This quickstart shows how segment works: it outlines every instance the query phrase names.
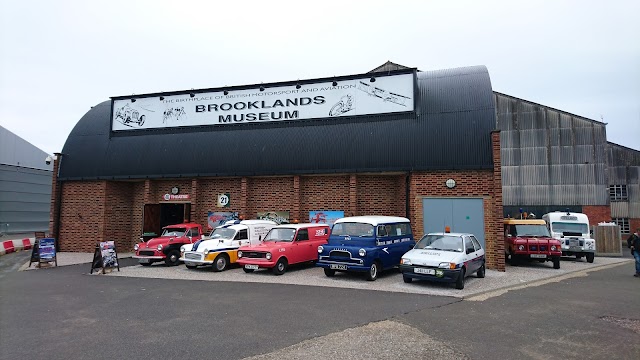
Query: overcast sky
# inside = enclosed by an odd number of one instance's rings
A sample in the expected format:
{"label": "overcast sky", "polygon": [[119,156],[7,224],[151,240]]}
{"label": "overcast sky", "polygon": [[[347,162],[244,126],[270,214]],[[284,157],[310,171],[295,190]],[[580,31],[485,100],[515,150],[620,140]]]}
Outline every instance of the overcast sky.
{"label": "overcast sky", "polygon": [[346,75],[367,72],[388,60],[424,71],[474,65],[487,65],[494,90],[606,123],[608,140],[640,151],[640,1],[533,1],[524,5],[521,1],[225,1],[69,1],[0,0],[0,124],[48,153],[61,151],[68,135],[77,122],[90,108],[112,96]]}

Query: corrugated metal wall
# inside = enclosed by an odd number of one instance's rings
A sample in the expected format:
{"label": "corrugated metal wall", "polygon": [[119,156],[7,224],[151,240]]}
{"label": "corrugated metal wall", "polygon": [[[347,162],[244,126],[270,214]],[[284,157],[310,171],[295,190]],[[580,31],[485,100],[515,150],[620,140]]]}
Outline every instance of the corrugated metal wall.
{"label": "corrugated metal wall", "polygon": [[51,196],[52,171],[35,169],[0,164],[0,232],[17,233],[48,230]]}
{"label": "corrugated metal wall", "polygon": [[613,143],[608,143],[607,150],[607,161],[609,164],[609,185],[627,185],[627,189],[628,201],[615,201],[611,202],[611,208],[612,218],[640,218],[640,151],[632,149]]}
{"label": "corrugated metal wall", "polygon": [[558,206],[607,205],[609,201],[605,150],[607,145],[605,124],[503,94],[494,92],[497,115],[497,128],[501,130],[501,139],[503,202],[504,206]]}

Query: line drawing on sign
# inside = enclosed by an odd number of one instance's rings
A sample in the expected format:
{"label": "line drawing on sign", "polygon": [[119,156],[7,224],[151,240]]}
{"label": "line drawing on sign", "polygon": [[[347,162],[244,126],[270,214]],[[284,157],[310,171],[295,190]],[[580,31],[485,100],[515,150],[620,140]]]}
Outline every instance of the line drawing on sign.
{"label": "line drawing on sign", "polygon": [[352,96],[348,94],[344,96],[334,105],[333,106],[329,112],[329,116],[335,117],[343,114],[354,109]]}
{"label": "line drawing on sign", "polygon": [[146,115],[140,113],[140,111],[131,107],[129,104],[125,104],[125,105],[115,110],[115,120],[127,126],[131,127],[135,124],[142,128],[145,121]]}
{"label": "line drawing on sign", "polygon": [[163,116],[163,123],[165,123],[169,120],[173,120],[178,121],[183,120],[184,117],[186,117],[186,113],[184,109],[184,107],[177,107],[175,108],[170,108],[164,111]]}
{"label": "line drawing on sign", "polygon": [[409,97],[405,96],[388,91],[379,87],[373,86],[359,80],[358,89],[368,94],[368,95],[377,97],[381,99],[385,102],[391,102],[401,106],[405,106],[406,99],[412,99]]}

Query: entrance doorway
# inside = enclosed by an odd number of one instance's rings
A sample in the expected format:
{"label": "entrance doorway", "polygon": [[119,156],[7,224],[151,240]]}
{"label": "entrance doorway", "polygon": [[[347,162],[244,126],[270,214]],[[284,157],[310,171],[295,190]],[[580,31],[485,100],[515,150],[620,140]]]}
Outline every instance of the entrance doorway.
{"label": "entrance doorway", "polygon": [[143,223],[143,237],[145,241],[161,234],[162,228],[168,225],[178,224],[190,221],[191,205],[190,203],[164,203],[160,204],[144,204]]}

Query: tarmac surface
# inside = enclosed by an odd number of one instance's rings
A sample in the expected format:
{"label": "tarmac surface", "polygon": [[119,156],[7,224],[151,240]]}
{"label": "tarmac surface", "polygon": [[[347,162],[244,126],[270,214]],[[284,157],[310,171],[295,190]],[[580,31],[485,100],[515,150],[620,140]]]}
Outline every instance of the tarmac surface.
{"label": "tarmac surface", "polygon": [[[349,288],[271,283],[162,279],[121,276],[139,267],[134,260],[121,258],[121,271],[103,275],[88,275],[89,263],[28,271],[9,271],[0,281],[0,359],[31,358],[69,359],[171,358],[244,359],[325,359],[330,358],[375,359],[419,358],[528,359],[554,358],[573,359],[640,359],[640,279],[633,277],[633,263],[626,262],[577,271],[556,277],[556,281],[527,286],[536,282],[517,285],[491,296],[471,295],[469,301],[454,297]],[[281,276],[250,274],[257,278],[285,278],[294,272]],[[180,270],[156,264],[148,270]],[[363,286],[371,283],[359,278],[352,283]],[[221,275],[202,269],[206,276]],[[9,254],[3,258],[25,255]]]}

